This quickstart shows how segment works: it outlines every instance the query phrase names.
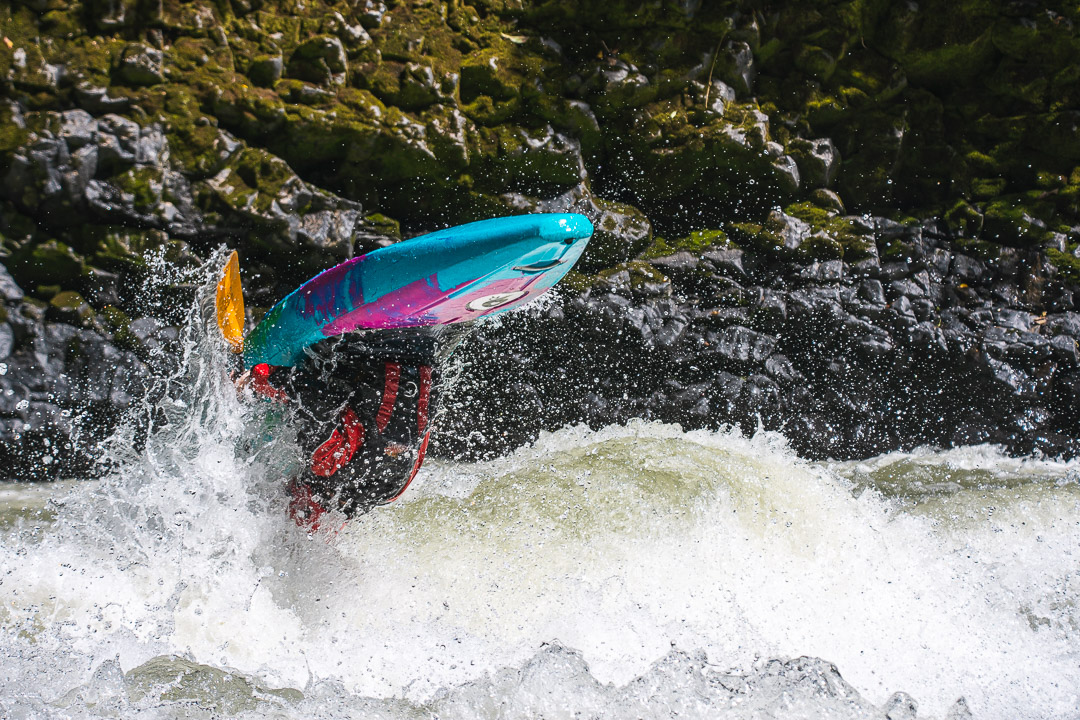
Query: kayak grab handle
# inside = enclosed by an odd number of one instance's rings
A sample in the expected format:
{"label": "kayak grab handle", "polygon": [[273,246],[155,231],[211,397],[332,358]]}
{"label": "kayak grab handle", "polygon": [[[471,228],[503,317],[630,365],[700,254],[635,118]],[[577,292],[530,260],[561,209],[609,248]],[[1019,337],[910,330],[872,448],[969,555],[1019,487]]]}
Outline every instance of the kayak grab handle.
{"label": "kayak grab handle", "polygon": [[512,270],[528,273],[536,273],[543,272],[563,263],[565,261],[558,259],[552,259],[554,260],[543,261],[526,265],[514,266]]}

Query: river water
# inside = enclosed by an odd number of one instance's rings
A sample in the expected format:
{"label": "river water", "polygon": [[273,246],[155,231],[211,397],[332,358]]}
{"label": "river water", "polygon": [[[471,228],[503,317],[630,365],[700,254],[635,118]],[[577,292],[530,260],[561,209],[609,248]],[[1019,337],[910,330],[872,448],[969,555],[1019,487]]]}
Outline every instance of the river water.
{"label": "river water", "polygon": [[1010,458],[989,447],[891,454],[856,463],[810,463],[795,456],[780,435],[698,431],[642,422],[602,429],[566,428],[499,460],[476,464],[431,460],[401,501],[341,527],[309,536],[287,519],[282,490],[296,451],[287,435],[270,436],[267,408],[237,400],[225,375],[222,351],[191,322],[181,364],[156,412],[169,422],[138,452],[125,449],[140,424],[133,416],[110,451],[117,469],[104,480],[0,487],[0,718],[70,717],[688,718],[852,718],[875,717],[1080,718],[1080,463]]}

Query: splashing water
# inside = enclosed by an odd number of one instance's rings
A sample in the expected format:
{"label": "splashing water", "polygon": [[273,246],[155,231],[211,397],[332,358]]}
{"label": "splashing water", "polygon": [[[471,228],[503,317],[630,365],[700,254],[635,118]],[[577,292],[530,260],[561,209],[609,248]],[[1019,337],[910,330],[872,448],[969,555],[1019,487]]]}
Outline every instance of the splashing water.
{"label": "splashing water", "polygon": [[[350,523],[336,535],[307,536],[286,517],[283,487],[297,458],[295,445],[267,407],[238,400],[227,374],[226,350],[205,324],[200,308],[212,291],[211,270],[204,269],[174,367],[109,447],[115,471],[99,483],[0,489],[0,717],[196,716],[371,717],[734,717],[910,717],[911,693],[924,713],[955,717],[1076,717],[1080,702],[1080,467],[1075,463],[1006,458],[991,447],[895,454],[857,463],[811,464],[797,458],[776,434],[747,439],[731,432],[684,432],[675,426],[643,423],[603,429],[567,428],[499,460],[473,465],[430,461],[403,500]],[[142,445],[133,440],[156,426]]]}

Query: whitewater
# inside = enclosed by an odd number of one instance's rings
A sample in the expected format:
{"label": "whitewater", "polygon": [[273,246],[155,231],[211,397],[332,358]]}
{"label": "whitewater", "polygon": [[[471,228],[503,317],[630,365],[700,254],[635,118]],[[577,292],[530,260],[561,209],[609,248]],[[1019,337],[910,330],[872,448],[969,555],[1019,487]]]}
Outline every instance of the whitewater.
{"label": "whitewater", "polygon": [[0,718],[130,717],[645,718],[1078,718],[1080,710],[1080,462],[1008,457],[990,446],[894,453],[858,462],[808,462],[795,455],[780,434],[694,431],[644,421],[598,429],[567,427],[505,457],[478,464],[431,459],[401,500],[341,526],[336,522],[310,536],[288,519],[283,487],[297,461],[295,444],[267,406],[238,398],[228,377],[226,350],[201,319],[205,296],[192,307],[176,369],[105,448],[113,469],[102,479],[44,485],[0,484]]}

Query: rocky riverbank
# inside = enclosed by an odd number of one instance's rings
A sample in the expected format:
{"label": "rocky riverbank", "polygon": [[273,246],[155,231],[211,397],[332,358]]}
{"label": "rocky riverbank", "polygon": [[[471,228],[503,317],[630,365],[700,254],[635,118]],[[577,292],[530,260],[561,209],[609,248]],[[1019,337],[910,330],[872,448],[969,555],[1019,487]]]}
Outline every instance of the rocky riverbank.
{"label": "rocky riverbank", "polygon": [[749,3],[375,2],[119,2],[30,0],[0,9],[0,364],[0,461],[12,477],[53,477],[87,472],[99,441],[139,392],[156,348],[170,346],[189,288],[180,282],[147,289],[152,257],[190,267],[222,244],[240,249],[248,303],[255,316],[312,273],[345,258],[438,227],[511,212],[574,210],[591,216],[599,233],[555,303],[485,329],[466,351],[468,370],[445,420],[441,451],[481,456],[513,447],[546,427],[647,417],[698,427],[780,428],[803,455],[853,457],[919,444],[1000,443],[1014,451],[1074,455],[1080,450],[1080,165],[1076,9],[1027,5],[845,2],[818,8],[779,2],[765,12]]}

